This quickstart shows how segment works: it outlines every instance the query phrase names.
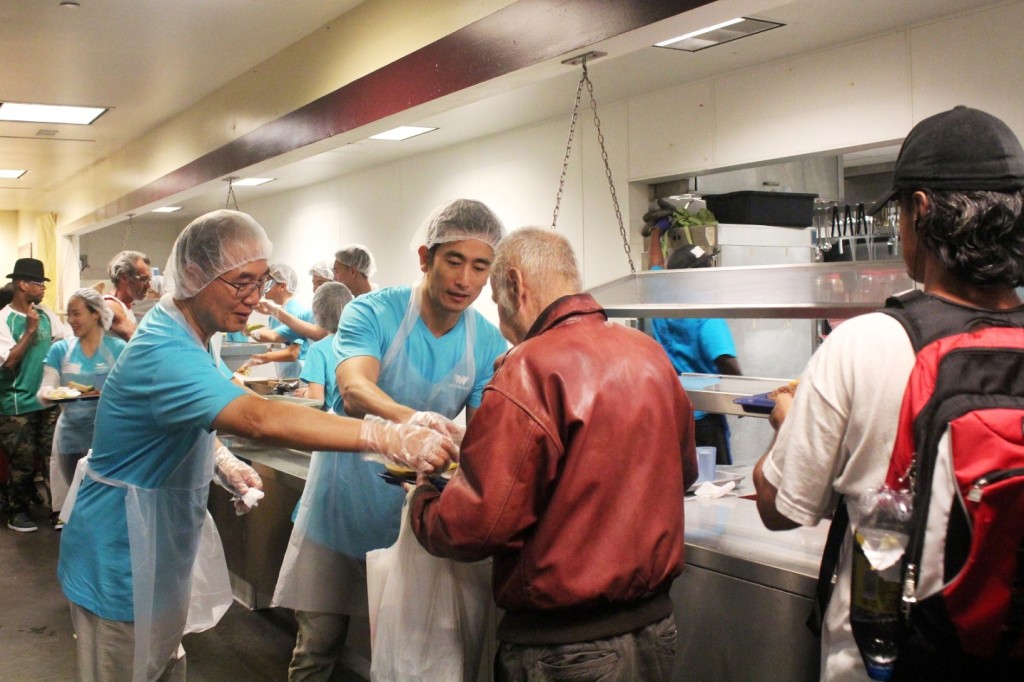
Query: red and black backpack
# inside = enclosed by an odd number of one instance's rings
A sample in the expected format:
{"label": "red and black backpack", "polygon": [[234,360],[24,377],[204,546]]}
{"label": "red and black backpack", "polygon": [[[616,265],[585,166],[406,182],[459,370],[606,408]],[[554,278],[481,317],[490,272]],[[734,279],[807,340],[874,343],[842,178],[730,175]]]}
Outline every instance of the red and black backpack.
{"label": "red and black backpack", "polygon": [[903,323],[917,355],[905,392],[886,484],[914,492],[914,519],[902,567],[903,600],[902,623],[905,637],[897,660],[896,678],[1024,680],[1024,405],[1024,308],[998,312],[973,309],[916,291],[888,300],[886,312]]}

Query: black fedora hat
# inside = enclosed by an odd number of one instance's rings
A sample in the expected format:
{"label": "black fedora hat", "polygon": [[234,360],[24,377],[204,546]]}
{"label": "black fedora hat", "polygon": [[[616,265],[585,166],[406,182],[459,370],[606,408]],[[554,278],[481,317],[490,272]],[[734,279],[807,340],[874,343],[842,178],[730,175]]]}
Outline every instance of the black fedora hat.
{"label": "black fedora hat", "polygon": [[13,272],[6,276],[10,279],[23,279],[38,282],[48,282],[50,280],[44,276],[44,265],[40,260],[32,258],[21,258],[16,261]]}

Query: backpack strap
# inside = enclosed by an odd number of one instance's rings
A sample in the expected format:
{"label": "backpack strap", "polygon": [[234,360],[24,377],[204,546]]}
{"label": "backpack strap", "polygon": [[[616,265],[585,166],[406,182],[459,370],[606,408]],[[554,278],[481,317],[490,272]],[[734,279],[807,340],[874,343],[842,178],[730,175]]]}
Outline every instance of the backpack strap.
{"label": "backpack strap", "polygon": [[1005,311],[987,311],[962,305],[937,296],[927,294],[917,289],[887,298],[883,312],[900,321],[906,331],[916,353],[929,344],[944,337],[983,327],[1024,327],[1024,307]]}
{"label": "backpack strap", "polygon": [[825,613],[835,585],[840,552],[849,524],[848,512],[844,497],[840,495],[833,517],[826,540],[819,571],[812,611],[809,615],[806,624],[815,637],[820,638],[824,621]]}

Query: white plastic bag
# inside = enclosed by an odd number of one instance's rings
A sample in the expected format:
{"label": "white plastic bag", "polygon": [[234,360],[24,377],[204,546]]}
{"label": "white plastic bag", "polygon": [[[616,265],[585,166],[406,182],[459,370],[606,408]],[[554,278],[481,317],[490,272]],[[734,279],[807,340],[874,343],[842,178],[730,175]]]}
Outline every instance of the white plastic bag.
{"label": "white plastic bag", "polygon": [[407,496],[398,540],[390,548],[370,551],[366,558],[372,655],[371,680],[378,682],[481,680],[489,679],[494,648],[496,613],[491,590],[491,559],[473,563],[463,563],[431,556],[420,545],[413,532],[409,521]]}

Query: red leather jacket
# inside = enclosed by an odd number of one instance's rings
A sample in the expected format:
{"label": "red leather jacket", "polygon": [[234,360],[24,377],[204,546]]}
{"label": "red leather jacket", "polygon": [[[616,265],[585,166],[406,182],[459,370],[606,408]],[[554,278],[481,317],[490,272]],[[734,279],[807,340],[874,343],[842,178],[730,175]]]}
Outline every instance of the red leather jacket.
{"label": "red leather jacket", "polygon": [[498,606],[511,611],[540,611],[582,607],[599,611],[664,593],[683,568],[683,496],[696,477],[692,406],[665,351],[648,335],[608,321],[604,311],[589,294],[579,294],[558,299],[542,313],[523,342],[508,352],[489,386],[463,440],[460,469],[440,496],[431,486],[419,486],[410,507],[414,532],[431,554],[471,561],[494,555],[494,593]]}

